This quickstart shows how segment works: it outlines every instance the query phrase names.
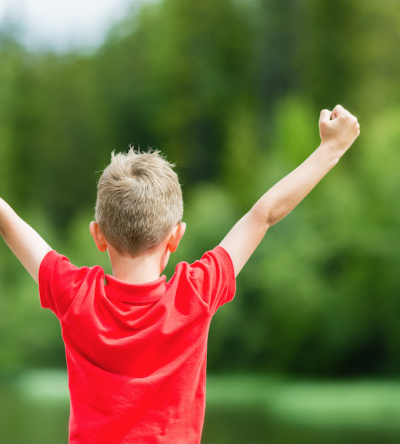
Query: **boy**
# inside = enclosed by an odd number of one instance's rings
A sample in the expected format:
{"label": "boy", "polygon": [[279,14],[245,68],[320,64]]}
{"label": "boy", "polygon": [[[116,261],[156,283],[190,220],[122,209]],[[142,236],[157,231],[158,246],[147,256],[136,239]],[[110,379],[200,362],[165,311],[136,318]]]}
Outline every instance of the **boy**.
{"label": "boy", "polygon": [[169,164],[156,152],[139,154],[131,150],[127,155],[117,154],[100,177],[96,207],[96,222],[91,222],[90,231],[99,250],[108,252],[114,274],[105,276],[101,267],[78,268],[69,263],[68,259],[52,250],[34,230],[19,218],[5,202],[0,199],[0,232],[6,242],[38,284],[42,307],[51,309],[59,319],[65,344],[71,400],[70,444],[150,444],[154,443],[193,444],[200,442],[205,406],[205,382],[207,335],[212,316],[221,305],[232,300],[235,290],[235,278],[264,236],[268,228],[286,216],[313,188],[338,161],[359,135],[358,120],[339,105],[333,111],[323,110],[319,121],[321,145],[305,162],[266,193],[232,229],[218,246],[192,265],[180,263],[170,281],[160,275],[185,232],[185,224],[181,221],[183,209],[181,189],[176,175]]}

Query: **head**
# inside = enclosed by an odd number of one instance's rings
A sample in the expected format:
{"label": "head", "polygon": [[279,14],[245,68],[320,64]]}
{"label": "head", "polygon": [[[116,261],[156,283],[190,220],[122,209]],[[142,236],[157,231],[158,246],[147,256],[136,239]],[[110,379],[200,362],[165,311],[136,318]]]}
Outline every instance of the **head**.
{"label": "head", "polygon": [[183,212],[183,202],[181,189],[177,175],[173,169],[173,165],[166,161],[158,151],[152,151],[141,153],[131,148],[127,154],[120,153],[116,154],[112,153],[111,162],[105,169],[99,181],[95,214],[96,222],[91,224],[91,231],[98,238],[104,238],[103,249],[96,243],[99,248],[105,250],[109,244],[120,254],[135,257],[139,256],[163,244],[173,252],[177,247],[177,242],[170,242],[171,235],[174,241],[179,237],[178,243],[184,232],[184,224],[181,224]]}

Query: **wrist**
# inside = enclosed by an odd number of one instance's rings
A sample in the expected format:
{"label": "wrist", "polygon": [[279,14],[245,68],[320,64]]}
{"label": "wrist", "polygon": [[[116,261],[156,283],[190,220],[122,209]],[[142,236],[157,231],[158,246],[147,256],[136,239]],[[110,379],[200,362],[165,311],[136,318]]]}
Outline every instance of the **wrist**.
{"label": "wrist", "polygon": [[325,141],[321,143],[318,149],[318,150],[322,152],[329,158],[330,158],[337,163],[344,154],[345,154],[346,150],[341,149],[340,145],[337,142],[333,141]]}

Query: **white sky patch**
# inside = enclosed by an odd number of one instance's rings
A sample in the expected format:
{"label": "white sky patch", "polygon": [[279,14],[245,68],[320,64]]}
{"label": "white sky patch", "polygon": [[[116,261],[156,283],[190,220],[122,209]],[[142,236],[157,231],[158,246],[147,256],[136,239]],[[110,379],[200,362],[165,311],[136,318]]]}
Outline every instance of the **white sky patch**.
{"label": "white sky patch", "polygon": [[74,48],[92,48],[102,43],[107,32],[112,25],[126,15],[132,5],[142,2],[144,0],[0,0],[0,29],[5,26],[13,26],[17,31],[18,38],[30,49],[43,48],[57,50],[66,50]]}

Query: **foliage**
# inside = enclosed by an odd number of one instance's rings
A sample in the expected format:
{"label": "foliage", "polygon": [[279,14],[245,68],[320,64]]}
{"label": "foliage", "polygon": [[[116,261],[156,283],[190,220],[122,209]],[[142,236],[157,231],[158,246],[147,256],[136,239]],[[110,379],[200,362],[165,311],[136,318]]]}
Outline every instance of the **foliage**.
{"label": "foliage", "polygon": [[[399,176],[400,62],[397,56],[400,36],[400,3],[386,0],[320,2],[315,0],[202,1],[166,0],[144,4],[111,31],[107,40],[93,55],[30,53],[4,32],[0,34],[0,193],[48,242],[78,265],[100,263],[110,273],[107,257],[96,252],[87,228],[93,214],[96,181],[112,150],[125,151],[129,144],[157,147],[176,163],[185,193],[185,219],[189,229],[166,271],[170,277],[178,260],[193,261],[218,243],[238,218],[271,186],[308,156],[318,144],[318,110],[342,103],[361,118],[362,136],[348,155],[289,217],[272,229],[239,277],[236,300],[219,311],[212,324],[209,345],[209,368],[213,370],[265,370],[327,376],[397,374],[400,369],[400,334],[399,319],[400,211],[396,204],[400,182]],[[0,338],[0,374],[10,374],[29,366],[63,365],[64,358],[56,320],[38,308],[37,289],[4,244],[0,244]]]}

